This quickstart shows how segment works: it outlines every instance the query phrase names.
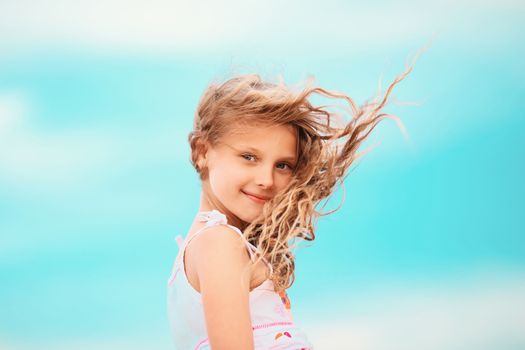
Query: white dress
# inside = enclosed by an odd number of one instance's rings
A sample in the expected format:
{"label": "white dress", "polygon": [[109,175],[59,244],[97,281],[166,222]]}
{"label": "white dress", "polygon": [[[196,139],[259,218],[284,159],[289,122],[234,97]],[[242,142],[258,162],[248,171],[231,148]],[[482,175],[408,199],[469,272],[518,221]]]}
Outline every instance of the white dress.
{"label": "white dress", "polygon": [[[227,224],[226,216],[215,209],[211,211],[197,213],[198,221],[206,221],[206,225],[190,237],[184,240],[178,235],[179,252],[175,260],[167,288],[167,308],[170,327],[176,350],[198,350],[211,349],[208,339],[201,296],[190,284],[185,273],[183,256],[186,247],[195,236],[207,228],[217,225],[225,225],[231,228],[233,233],[239,234],[244,239],[252,261],[254,257],[254,252],[257,248],[247,241],[237,227]],[[252,290],[249,295],[250,305],[250,311],[254,340],[255,350],[271,349],[280,350],[310,350],[314,347],[308,340],[305,334],[293,323],[289,300],[285,290],[281,293],[275,292],[273,282],[268,278],[260,285]],[[271,273],[273,268],[268,264]]]}

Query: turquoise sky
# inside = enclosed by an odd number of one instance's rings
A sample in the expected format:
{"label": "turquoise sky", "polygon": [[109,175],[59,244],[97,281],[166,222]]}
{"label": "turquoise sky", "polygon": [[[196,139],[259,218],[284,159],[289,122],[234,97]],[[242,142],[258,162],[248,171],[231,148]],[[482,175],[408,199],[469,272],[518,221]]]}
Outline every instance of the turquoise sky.
{"label": "turquoise sky", "polygon": [[[523,221],[525,190],[525,116],[522,106],[525,96],[524,5],[517,1],[489,2],[385,2],[323,1],[194,3],[160,1],[127,2],[110,0],[98,5],[85,1],[0,2],[0,349],[172,349],[165,310],[165,286],[177,248],[173,237],[186,233],[198,207],[199,183],[189,160],[188,135],[199,96],[210,81],[252,71],[271,78],[280,73],[291,86],[313,75],[318,86],[346,93],[360,103],[376,94],[380,79],[383,91],[420,47],[433,43],[418,60],[412,73],[396,87],[386,111],[401,117],[408,131],[407,140],[391,120],[381,123],[365,146],[377,146],[357,162],[345,183],[345,202],[339,211],[318,221],[315,241],[298,251],[296,281],[289,291],[294,318],[318,349],[403,350],[411,349],[516,350],[525,348],[525,231]],[[343,194],[340,189],[328,206],[336,207]]]}

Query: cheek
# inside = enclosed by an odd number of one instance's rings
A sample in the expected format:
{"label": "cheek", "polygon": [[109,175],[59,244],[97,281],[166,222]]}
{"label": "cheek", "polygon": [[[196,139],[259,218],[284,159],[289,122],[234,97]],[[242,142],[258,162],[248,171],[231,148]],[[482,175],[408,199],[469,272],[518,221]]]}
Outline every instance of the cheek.
{"label": "cheek", "polygon": [[278,190],[282,189],[288,185],[291,181],[292,179],[292,175],[284,174],[276,177],[276,186]]}
{"label": "cheek", "polygon": [[246,177],[244,173],[240,169],[232,167],[216,167],[210,171],[210,183],[212,187],[217,194],[227,195],[231,195],[231,191],[237,191],[240,187],[244,186],[244,180]]}

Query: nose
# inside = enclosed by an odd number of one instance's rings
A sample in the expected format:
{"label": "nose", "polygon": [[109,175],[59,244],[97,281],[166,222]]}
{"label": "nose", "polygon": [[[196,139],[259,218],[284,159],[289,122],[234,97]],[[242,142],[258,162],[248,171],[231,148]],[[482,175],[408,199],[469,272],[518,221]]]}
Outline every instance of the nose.
{"label": "nose", "polygon": [[258,186],[266,188],[271,188],[273,185],[274,181],[273,166],[272,167],[266,166],[262,166],[257,169],[255,180],[257,185]]}

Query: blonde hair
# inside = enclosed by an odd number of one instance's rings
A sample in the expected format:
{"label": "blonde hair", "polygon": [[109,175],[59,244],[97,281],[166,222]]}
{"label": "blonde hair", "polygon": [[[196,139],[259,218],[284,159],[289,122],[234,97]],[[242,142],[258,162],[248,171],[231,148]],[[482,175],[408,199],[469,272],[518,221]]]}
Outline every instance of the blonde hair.
{"label": "blonde hair", "polygon": [[[349,168],[358,157],[357,149],[381,120],[389,118],[399,121],[397,117],[381,112],[393,88],[412,71],[417,55],[412,64],[390,84],[383,98],[359,106],[349,97],[343,94],[311,86],[312,78],[301,91],[295,92],[280,80],[277,84],[262,80],[258,74],[238,75],[222,83],[211,83],[202,95],[195,114],[194,127],[188,137],[191,149],[191,162],[203,182],[208,176],[206,167],[200,162],[204,142],[214,146],[226,133],[246,125],[255,126],[291,125],[295,128],[298,138],[298,159],[292,179],[287,186],[264,205],[261,215],[249,223],[241,222],[240,228],[248,241],[257,247],[257,258],[252,264],[258,263],[263,257],[272,265],[273,273],[270,277],[278,292],[290,287],[294,281],[295,260],[289,240],[302,239],[312,242],[315,238],[314,219],[330,214],[341,207],[326,213],[316,210],[317,205],[333,193],[338,182],[342,184]],[[314,94],[344,100],[351,106],[352,119],[347,123],[342,123],[341,115],[329,111],[327,106],[314,106],[308,99]]]}

